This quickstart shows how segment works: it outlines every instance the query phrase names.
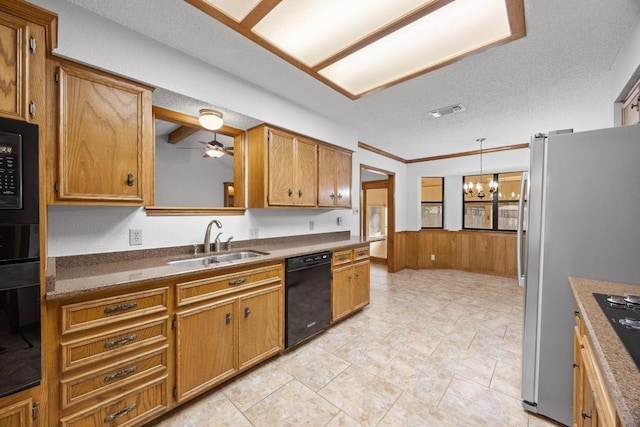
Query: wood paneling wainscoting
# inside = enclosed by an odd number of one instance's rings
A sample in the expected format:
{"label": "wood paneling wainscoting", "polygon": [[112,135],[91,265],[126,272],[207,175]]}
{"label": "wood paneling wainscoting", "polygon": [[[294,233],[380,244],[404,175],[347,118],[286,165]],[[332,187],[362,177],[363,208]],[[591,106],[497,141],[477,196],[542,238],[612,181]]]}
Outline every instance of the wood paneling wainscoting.
{"label": "wood paneling wainscoting", "polygon": [[[446,268],[512,277],[517,277],[516,240],[516,234],[505,232],[489,232],[464,230],[458,231],[438,230],[401,231],[395,234],[396,244],[394,250],[394,262],[389,271],[394,272],[406,268],[415,269]],[[431,255],[435,255],[435,260],[431,260]]]}

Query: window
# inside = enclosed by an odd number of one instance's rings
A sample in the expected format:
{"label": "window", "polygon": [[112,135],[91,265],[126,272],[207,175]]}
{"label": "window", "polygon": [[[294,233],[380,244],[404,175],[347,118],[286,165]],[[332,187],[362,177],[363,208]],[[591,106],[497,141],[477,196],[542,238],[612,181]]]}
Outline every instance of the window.
{"label": "window", "polygon": [[443,228],[443,210],[444,178],[440,177],[421,177],[421,228]]}
{"label": "window", "polygon": [[[464,202],[463,228],[468,229],[511,231],[517,230],[518,206],[520,195],[522,172],[505,173],[482,175],[482,185],[486,196],[480,199],[475,191],[471,194],[463,194]],[[468,185],[480,182],[480,175],[463,177],[463,183]],[[491,180],[498,183],[498,191],[492,195],[488,191]],[[525,193],[525,207],[524,218],[527,219],[526,204],[528,189]],[[526,229],[526,222],[523,227]]]}

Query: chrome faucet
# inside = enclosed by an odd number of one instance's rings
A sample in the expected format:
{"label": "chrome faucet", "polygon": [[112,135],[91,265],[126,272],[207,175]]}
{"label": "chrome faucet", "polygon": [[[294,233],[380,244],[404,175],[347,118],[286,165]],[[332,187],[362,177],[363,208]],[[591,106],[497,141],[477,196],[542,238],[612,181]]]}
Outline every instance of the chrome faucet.
{"label": "chrome faucet", "polygon": [[228,238],[226,242],[226,250],[229,251],[231,250],[231,241],[233,238],[233,236],[232,236]]}
{"label": "chrome faucet", "polygon": [[[203,248],[204,253],[209,253],[211,252],[210,243],[210,238],[211,228],[214,223],[220,230],[222,227],[222,225],[220,221],[213,219],[208,225],[206,229],[204,240],[204,250]],[[216,238],[217,245],[216,243],[216,250],[219,250],[219,237],[221,233],[220,232]]]}
{"label": "chrome faucet", "polygon": [[224,233],[220,232],[216,235],[216,236],[214,240],[214,248],[215,252],[219,252],[221,248],[221,246],[220,235]]}

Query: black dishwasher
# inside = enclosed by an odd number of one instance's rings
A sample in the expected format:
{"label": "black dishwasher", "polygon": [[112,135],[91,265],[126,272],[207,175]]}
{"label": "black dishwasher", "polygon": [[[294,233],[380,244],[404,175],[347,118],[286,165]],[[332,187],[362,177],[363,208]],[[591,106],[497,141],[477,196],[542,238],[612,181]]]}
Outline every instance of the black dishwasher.
{"label": "black dishwasher", "polygon": [[286,259],[285,289],[285,348],[292,347],[326,328],[330,324],[331,316],[331,252],[322,252]]}

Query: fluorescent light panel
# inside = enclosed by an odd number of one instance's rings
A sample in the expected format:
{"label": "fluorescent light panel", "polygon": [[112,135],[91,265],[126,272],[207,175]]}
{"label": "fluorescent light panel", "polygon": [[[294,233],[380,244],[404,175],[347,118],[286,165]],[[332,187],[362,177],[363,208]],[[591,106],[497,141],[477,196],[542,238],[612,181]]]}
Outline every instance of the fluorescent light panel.
{"label": "fluorescent light panel", "polygon": [[319,71],[320,74],[351,93],[360,94],[435,66],[459,56],[510,36],[510,29],[504,0],[456,0],[456,1],[430,14],[339,61]]}
{"label": "fluorescent light panel", "polygon": [[311,67],[347,47],[380,28],[421,6],[434,2],[434,0],[399,0],[387,1],[353,0],[283,0],[251,30],[281,50]]}
{"label": "fluorescent light panel", "polygon": [[242,21],[248,14],[261,0],[202,0],[206,3],[215,7],[233,19],[238,22]]}
{"label": "fluorescent light panel", "polygon": [[[328,84],[353,99],[375,90],[418,75],[488,46],[524,36],[523,8],[522,0],[455,0],[438,8],[438,0],[396,0],[382,1],[360,0],[283,0],[279,2],[260,0],[184,0],[198,7],[205,3],[217,9],[219,13],[206,8],[202,10],[262,45],[304,71]],[[377,39],[344,57],[335,55],[349,51],[353,46],[392,24],[425,10],[435,5],[436,10],[381,38]],[[266,13],[252,28],[243,20],[253,9]],[[510,22],[507,2],[514,15],[514,22]],[[233,18],[235,24],[225,21],[221,15]],[[511,33],[513,23],[516,27],[516,36]],[[267,6],[275,4],[272,9]]]}

